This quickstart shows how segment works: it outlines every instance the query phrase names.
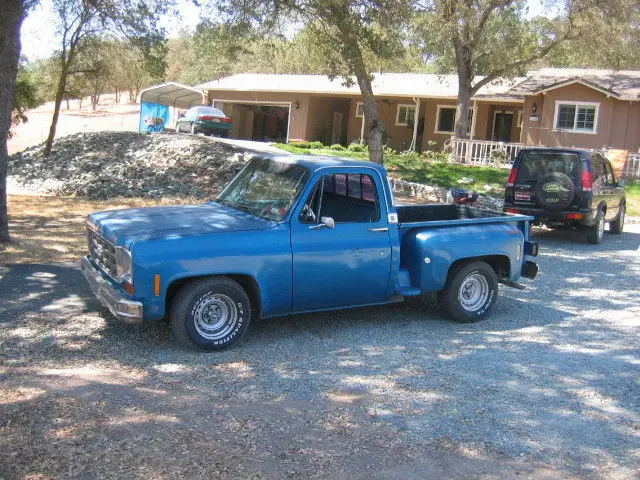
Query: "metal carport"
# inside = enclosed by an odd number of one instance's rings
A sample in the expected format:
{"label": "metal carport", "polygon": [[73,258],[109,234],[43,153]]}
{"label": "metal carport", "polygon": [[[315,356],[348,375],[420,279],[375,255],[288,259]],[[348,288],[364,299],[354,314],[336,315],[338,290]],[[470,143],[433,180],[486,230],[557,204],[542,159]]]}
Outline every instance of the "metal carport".
{"label": "metal carport", "polygon": [[140,114],[139,127],[140,131],[147,131],[147,127],[145,123],[145,117],[152,116],[162,118],[165,126],[170,126],[175,127],[175,123],[177,119],[176,109],[188,109],[193,106],[205,105],[207,100],[207,95],[204,91],[175,82],[169,82],[151,87],[149,87],[141,91],[140,98]]}

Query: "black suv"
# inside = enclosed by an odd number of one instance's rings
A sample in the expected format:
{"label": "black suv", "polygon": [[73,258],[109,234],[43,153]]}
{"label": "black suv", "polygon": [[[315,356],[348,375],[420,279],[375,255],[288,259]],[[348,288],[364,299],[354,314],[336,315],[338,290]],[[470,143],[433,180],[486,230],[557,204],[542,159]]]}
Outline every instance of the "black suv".
{"label": "black suv", "polygon": [[587,240],[591,243],[598,244],[602,241],[605,222],[609,222],[611,233],[622,233],[624,222],[626,200],[623,185],[616,180],[609,160],[601,152],[569,149],[539,148],[522,149],[516,158],[507,181],[505,193],[504,212],[524,214],[535,217],[535,223],[544,224],[550,227],[578,227],[586,230]]}

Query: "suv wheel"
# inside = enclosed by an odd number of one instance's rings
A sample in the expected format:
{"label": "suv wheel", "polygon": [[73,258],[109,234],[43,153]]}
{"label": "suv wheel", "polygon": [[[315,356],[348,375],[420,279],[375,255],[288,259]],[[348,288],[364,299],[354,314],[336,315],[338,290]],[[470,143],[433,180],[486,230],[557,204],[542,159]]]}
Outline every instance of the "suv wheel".
{"label": "suv wheel", "polygon": [[487,316],[495,304],[498,294],[498,285],[495,272],[487,263],[479,261],[456,266],[449,274],[445,288],[437,293],[441,305],[451,318],[459,322],[466,323],[476,322]]}
{"label": "suv wheel", "polygon": [[587,239],[589,243],[594,244],[599,244],[602,242],[604,234],[604,225],[605,221],[603,211],[599,210],[596,216],[595,223],[587,232]]}
{"label": "suv wheel", "polygon": [[610,232],[616,234],[622,233],[624,225],[625,215],[625,204],[621,204],[619,208],[619,213],[615,220],[610,223]]}
{"label": "suv wheel", "polygon": [[226,348],[239,341],[245,333],[251,320],[251,304],[248,296],[242,287],[232,279],[225,277],[217,277],[200,280],[186,284],[178,293],[173,302],[170,315],[172,329],[179,342],[192,349],[211,350],[220,350]]}

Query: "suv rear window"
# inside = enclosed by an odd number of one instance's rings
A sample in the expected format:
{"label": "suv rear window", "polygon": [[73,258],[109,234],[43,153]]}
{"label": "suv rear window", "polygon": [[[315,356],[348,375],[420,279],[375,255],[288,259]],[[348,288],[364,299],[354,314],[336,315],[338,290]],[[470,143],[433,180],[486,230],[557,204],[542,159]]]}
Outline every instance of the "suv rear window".
{"label": "suv rear window", "polygon": [[561,173],[572,179],[579,179],[581,176],[581,162],[579,156],[572,153],[550,152],[525,152],[522,156],[518,169],[517,181],[535,181],[546,175],[553,173]]}

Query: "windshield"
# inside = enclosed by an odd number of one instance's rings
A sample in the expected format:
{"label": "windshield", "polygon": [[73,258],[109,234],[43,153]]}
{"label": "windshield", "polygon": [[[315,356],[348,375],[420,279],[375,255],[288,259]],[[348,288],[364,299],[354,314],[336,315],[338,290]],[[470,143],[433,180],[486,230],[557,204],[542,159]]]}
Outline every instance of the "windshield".
{"label": "windshield", "polygon": [[574,179],[580,178],[581,172],[581,163],[578,155],[572,153],[550,152],[527,152],[523,154],[518,171],[518,181],[535,181],[546,175],[553,173],[560,173]]}
{"label": "windshield", "polygon": [[307,169],[299,165],[288,164],[266,159],[253,159],[225,189],[217,200],[217,202],[268,220],[281,221],[287,214],[297,199],[305,185],[308,175]]}

